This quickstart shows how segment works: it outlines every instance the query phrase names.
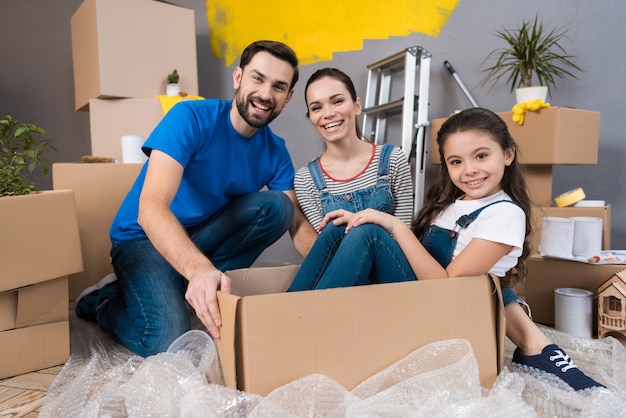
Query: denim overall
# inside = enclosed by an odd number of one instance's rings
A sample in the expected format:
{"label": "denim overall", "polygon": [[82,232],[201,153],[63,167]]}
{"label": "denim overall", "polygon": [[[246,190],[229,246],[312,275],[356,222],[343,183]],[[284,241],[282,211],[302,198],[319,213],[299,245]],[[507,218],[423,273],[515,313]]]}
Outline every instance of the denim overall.
{"label": "denim overall", "polygon": [[[515,204],[512,200],[500,200],[486,205],[476,210],[469,214],[463,215],[457,219],[455,227],[451,230],[434,225],[430,225],[427,229],[421,241],[421,242],[430,254],[445,268],[449,265],[452,260],[454,250],[457,242],[459,229],[467,228],[479,215],[485,208],[498,203],[507,202]],[[508,288],[502,288],[503,301],[505,306],[514,301],[527,306],[523,300],[519,299],[512,289]]]}
{"label": "denim overall", "polygon": [[329,192],[317,159],[311,161],[308,165],[313,181],[320,194],[320,201],[324,215],[335,210],[342,209],[355,212],[369,208],[392,214],[394,209],[394,203],[388,180],[388,169],[390,156],[394,146],[390,144],[384,144],[381,152],[378,168],[378,177],[376,185],[363,189],[343,194],[333,195]]}

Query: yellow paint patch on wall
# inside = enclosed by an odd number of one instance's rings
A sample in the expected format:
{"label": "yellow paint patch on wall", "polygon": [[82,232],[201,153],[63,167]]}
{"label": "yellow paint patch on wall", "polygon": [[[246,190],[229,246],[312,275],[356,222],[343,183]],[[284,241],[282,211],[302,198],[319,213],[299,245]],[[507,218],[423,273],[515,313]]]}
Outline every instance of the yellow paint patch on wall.
{"label": "yellow paint patch on wall", "polygon": [[294,49],[303,65],[332,59],[332,53],[362,49],[363,39],[386,39],[392,36],[404,36],[419,32],[436,38],[458,4],[459,0],[395,0],[390,2],[378,0],[322,0],[303,2],[291,0],[275,0],[270,3],[226,0],[206,0],[207,14],[213,52],[219,58],[224,58],[227,66],[235,62],[245,47],[256,40],[267,39],[285,42]]}

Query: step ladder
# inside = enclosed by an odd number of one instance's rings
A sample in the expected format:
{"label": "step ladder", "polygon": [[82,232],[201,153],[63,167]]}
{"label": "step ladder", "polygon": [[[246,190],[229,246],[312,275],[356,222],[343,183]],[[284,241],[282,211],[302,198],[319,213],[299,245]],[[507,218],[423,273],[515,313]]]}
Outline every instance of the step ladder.
{"label": "step ladder", "polygon": [[[391,116],[401,116],[401,147],[410,163],[414,159],[414,210],[416,214],[423,204],[426,154],[426,128],[429,124],[428,119],[428,108],[430,65],[431,54],[421,46],[413,46],[367,66],[368,72],[367,88],[363,112],[363,131],[368,138],[377,144],[392,142],[387,139],[389,126],[387,119]],[[398,99],[392,99],[392,81],[399,78],[403,81],[402,97]],[[416,92],[416,75],[419,67],[418,88]]]}

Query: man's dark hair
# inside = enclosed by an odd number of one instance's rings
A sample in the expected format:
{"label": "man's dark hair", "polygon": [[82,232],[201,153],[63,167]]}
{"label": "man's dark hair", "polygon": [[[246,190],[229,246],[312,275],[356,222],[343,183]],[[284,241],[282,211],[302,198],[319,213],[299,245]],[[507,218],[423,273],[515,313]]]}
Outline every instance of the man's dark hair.
{"label": "man's dark hair", "polygon": [[294,87],[299,78],[298,63],[298,59],[294,50],[285,44],[277,41],[261,40],[253,43],[246,47],[241,56],[239,66],[243,70],[245,66],[249,63],[256,54],[260,52],[267,52],[279,59],[287,62],[294,68],[294,74],[290,86],[290,91]]}

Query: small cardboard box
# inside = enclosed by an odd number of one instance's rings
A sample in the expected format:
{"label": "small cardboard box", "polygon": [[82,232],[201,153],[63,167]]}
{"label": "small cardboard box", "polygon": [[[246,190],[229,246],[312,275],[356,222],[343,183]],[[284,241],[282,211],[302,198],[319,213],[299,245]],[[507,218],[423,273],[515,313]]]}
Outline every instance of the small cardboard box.
{"label": "small cardboard box", "polygon": [[143,98],[165,93],[168,75],[176,68],[180,76],[180,90],[193,95],[198,95],[197,61],[195,17],[193,10],[160,1],[148,0],[85,0],[71,17],[71,30],[76,110],[88,110],[89,100],[96,98]]}
{"label": "small cardboard box", "polygon": [[141,98],[139,99],[89,99],[89,109],[91,144],[91,151],[94,156],[115,158],[117,162],[123,162],[121,139],[122,135],[140,135],[147,139],[150,134],[163,117],[163,111],[159,98]]}
{"label": "small cardboard box", "polygon": [[[554,326],[554,289],[566,287],[585,289],[594,292],[598,286],[610,278],[613,274],[624,269],[625,265],[605,264],[597,265],[565,260],[552,259],[533,256],[527,259],[528,274],[525,283],[525,298],[531,308],[533,321],[550,326]],[[593,311],[597,313],[597,304]],[[594,304],[598,303],[594,298]]]}
{"label": "small cardboard box", "polygon": [[3,221],[0,236],[0,292],[10,290],[83,271],[81,248],[73,190],[53,190],[33,193],[21,196],[0,197],[0,217]]}
{"label": "small cardboard box", "polygon": [[113,219],[122,201],[130,189],[141,169],[141,164],[74,163],[55,163],[52,168],[53,184],[53,189],[70,189],[74,191],[78,227],[84,263],[84,271],[69,276],[69,297],[72,302],[86,288],[100,281],[103,277],[112,272],[112,267],[109,260],[110,256],[111,242],[109,236],[109,230]]}
{"label": "small cardboard box", "polygon": [[479,366],[481,385],[491,388],[502,366],[505,329],[499,282],[488,276],[397,283],[289,293],[285,292],[297,270],[297,266],[244,269],[228,272],[233,281],[232,294],[218,293],[222,319],[221,338],[217,343],[226,386],[265,396],[276,388],[314,373],[324,374],[350,390],[366,379],[391,365],[425,344],[455,338],[466,339],[470,341]]}
{"label": "small cardboard box", "polygon": [[531,213],[532,232],[529,238],[532,246],[532,254],[539,255],[539,247],[541,240],[541,230],[544,217],[561,217],[565,218],[578,217],[590,217],[601,218],[603,223],[602,242],[602,250],[611,250],[611,206],[607,205],[600,207],[543,207],[533,207]]}
{"label": "small cardboard box", "polygon": [[[552,107],[533,112],[526,112],[524,124],[520,126],[512,120],[512,112],[498,112],[499,116],[503,119],[520,150],[520,163],[528,164],[597,164],[600,127],[600,112],[564,107]],[[439,163],[436,141],[437,133],[446,118],[431,120],[431,162],[435,164]]]}

